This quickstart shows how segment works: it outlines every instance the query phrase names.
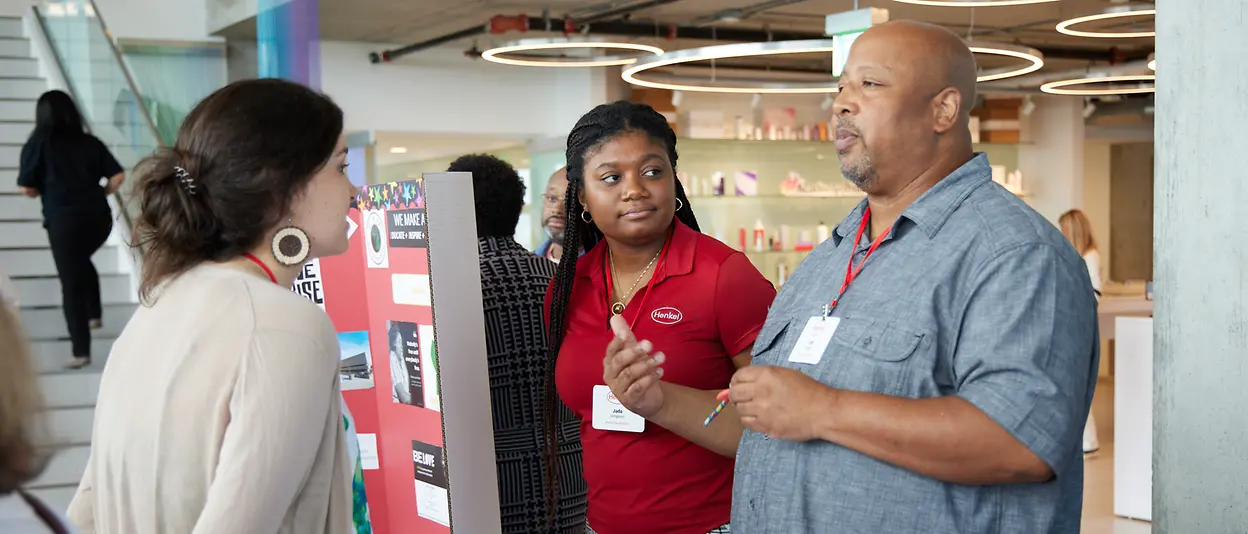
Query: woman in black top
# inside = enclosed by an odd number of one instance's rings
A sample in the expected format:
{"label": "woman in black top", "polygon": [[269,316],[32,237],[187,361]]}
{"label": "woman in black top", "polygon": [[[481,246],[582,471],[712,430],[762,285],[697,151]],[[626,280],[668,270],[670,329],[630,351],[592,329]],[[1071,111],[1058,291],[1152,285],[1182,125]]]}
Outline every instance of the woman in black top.
{"label": "woman in black top", "polygon": [[32,198],[41,198],[44,224],[62,288],[63,307],[74,356],[69,368],[82,368],[90,363],[91,329],[102,326],[102,309],[98,274],[90,258],[104,243],[111,231],[113,218],[106,196],[118,190],[124,179],[123,169],[104,144],[87,131],[77,108],[67,93],[53,90],[43,94],[37,102],[35,129],[22,149],[18,185],[22,193]]}

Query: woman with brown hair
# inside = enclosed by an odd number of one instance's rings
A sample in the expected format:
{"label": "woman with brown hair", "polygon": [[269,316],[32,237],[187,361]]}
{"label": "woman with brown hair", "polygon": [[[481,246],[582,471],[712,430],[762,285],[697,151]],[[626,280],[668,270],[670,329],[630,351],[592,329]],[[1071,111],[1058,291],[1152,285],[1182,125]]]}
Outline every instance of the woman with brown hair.
{"label": "woman with brown hair", "polygon": [[263,78],[230,84],[204,99],[184,120],[173,148],[159,152],[138,166],[136,188],[140,209],[135,230],[137,245],[144,248],[141,287],[142,304],[115,343],[102,375],[89,462],[68,514],[87,533],[114,534],[149,532],[212,534],[340,534],[353,531],[352,470],[339,391],[339,348],[335,328],[320,307],[289,290],[302,265],[311,258],[341,254],[347,250],[347,214],[357,192],[347,177],[342,110],[327,97],[291,82]]}
{"label": "woman with brown hair", "polygon": [[19,488],[37,477],[44,469],[45,456],[39,451],[43,404],[30,355],[29,345],[14,310],[6,305],[0,303],[0,531],[9,534],[56,534],[68,532],[65,521],[52,512],[40,501]]}
{"label": "woman with brown hair", "polygon": [[[1103,288],[1101,260],[1093,234],[1091,223],[1087,216],[1080,210],[1075,209],[1064,213],[1059,219],[1059,226],[1063,234],[1085,261],[1089,274],[1092,286],[1098,300],[1102,294]],[[1100,448],[1094,415],[1089,412],[1083,435],[1083,450],[1085,454],[1097,451]]]}

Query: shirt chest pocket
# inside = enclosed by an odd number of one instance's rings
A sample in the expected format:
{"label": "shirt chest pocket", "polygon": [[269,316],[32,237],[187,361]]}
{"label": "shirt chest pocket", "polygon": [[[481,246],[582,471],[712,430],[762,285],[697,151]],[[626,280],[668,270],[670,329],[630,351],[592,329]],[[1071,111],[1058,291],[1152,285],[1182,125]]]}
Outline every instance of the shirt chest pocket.
{"label": "shirt chest pocket", "polygon": [[[894,322],[868,318],[842,318],[835,334],[814,374],[818,380],[835,388],[875,393],[893,396],[911,396],[924,375],[928,358],[915,356],[921,352],[925,335],[920,331]],[[930,368],[926,374],[930,376]]]}
{"label": "shirt chest pocket", "polygon": [[781,348],[785,344],[780,342],[790,328],[790,321],[786,319],[773,319],[766,322],[760,331],[755,341],[752,356],[752,364],[771,365],[781,365],[788,356]]}

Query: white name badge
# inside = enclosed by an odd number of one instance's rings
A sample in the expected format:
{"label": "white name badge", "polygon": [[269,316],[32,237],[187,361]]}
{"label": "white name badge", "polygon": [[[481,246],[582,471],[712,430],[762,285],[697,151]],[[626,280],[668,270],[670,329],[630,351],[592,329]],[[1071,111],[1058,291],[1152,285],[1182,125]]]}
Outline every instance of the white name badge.
{"label": "white name badge", "polygon": [[791,362],[807,364],[818,364],[826,350],[839,325],[840,318],[817,316],[809,319],[805,328],[802,332],[788,359]]}
{"label": "white name badge", "polygon": [[615,396],[607,385],[595,385],[593,391],[593,408],[592,427],[599,430],[630,432],[639,433],[644,431],[645,419],[625,408]]}

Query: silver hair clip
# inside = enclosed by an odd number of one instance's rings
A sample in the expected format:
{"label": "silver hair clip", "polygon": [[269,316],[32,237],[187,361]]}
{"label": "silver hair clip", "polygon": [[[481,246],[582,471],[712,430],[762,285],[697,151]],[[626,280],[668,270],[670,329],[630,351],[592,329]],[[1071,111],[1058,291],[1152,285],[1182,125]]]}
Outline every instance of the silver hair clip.
{"label": "silver hair clip", "polygon": [[190,195],[195,195],[197,186],[196,185],[193,178],[187,170],[180,166],[174,166],[175,176]]}

